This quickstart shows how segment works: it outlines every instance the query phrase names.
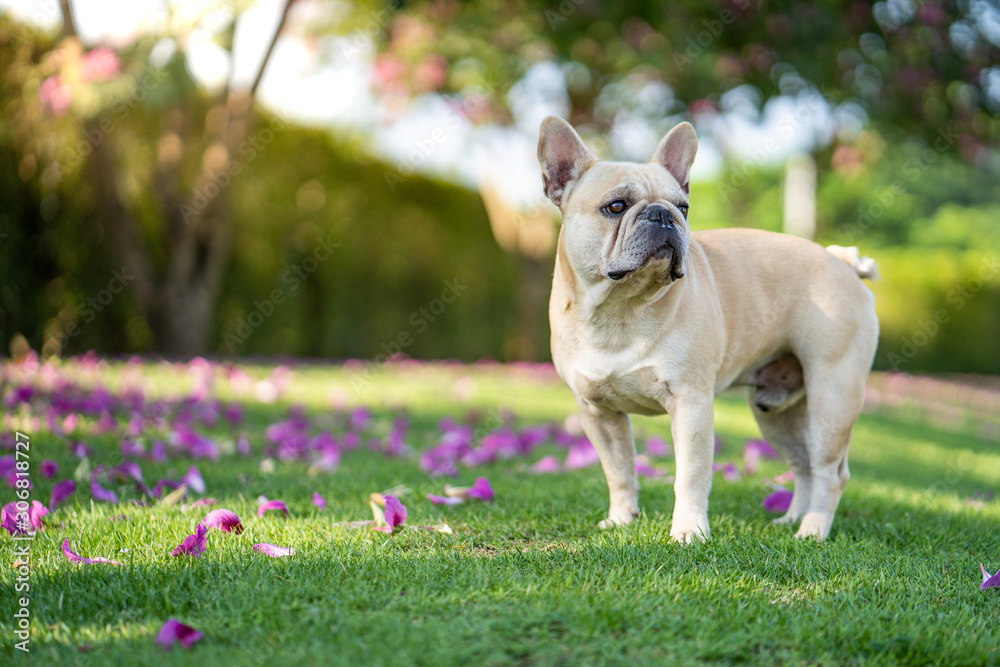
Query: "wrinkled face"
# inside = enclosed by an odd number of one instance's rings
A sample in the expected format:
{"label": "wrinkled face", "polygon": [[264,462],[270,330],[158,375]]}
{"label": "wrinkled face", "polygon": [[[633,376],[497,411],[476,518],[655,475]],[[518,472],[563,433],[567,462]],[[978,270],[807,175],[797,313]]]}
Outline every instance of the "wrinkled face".
{"label": "wrinkled face", "polygon": [[697,137],[693,127],[685,122],[677,125],[664,137],[649,163],[601,162],[585,145],[570,125],[559,118],[549,117],[542,123],[538,152],[545,193],[563,212],[563,231],[569,261],[575,273],[590,285],[627,286],[630,291],[636,287],[654,284],[667,285],[685,277],[690,231],[687,220],[690,170],[697,150]]}
{"label": "wrinkled face", "polygon": [[636,281],[670,282],[684,277],[690,230],[687,221],[688,195],[664,167],[655,163],[644,164],[599,162],[586,171],[572,190],[563,205],[563,218],[569,259],[577,274],[589,282],[609,281],[632,285]]}

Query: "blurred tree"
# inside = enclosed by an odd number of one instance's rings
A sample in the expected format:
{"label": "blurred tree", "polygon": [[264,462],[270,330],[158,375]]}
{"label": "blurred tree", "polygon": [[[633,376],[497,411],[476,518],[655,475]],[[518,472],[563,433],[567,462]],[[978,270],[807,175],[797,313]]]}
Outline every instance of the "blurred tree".
{"label": "blurred tree", "polygon": [[[570,121],[598,133],[606,131],[620,114],[638,113],[613,97],[622,87],[646,92],[643,113],[653,120],[718,111],[723,93],[748,84],[759,107],[773,97],[817,89],[832,105],[850,101],[863,108],[879,132],[893,140],[912,135],[959,154],[976,166],[996,165],[996,147],[1000,132],[1000,11],[995,3],[978,0],[885,1],[873,3],[845,0],[767,2],[754,0],[682,0],[669,2],[581,0],[521,0],[466,3],[455,0],[416,0],[381,25],[379,69],[385,92],[403,98],[419,94],[435,82],[443,93],[480,95],[479,86],[487,80],[491,104],[481,112],[484,119],[504,122],[510,117],[508,93],[532,63],[555,61],[562,65],[571,106]],[[359,21],[384,8],[377,0],[356,13]],[[428,70],[437,76],[419,76]]]}
{"label": "blurred tree", "polygon": [[[127,281],[152,331],[157,351],[187,355],[206,352],[219,288],[230,254],[231,218],[228,186],[242,169],[236,154],[244,161],[273,135],[273,127],[254,131],[256,119],[252,101],[294,0],[288,0],[254,77],[247,86],[231,86],[231,76],[215,94],[207,95],[190,78],[180,48],[159,68],[148,64],[157,36],[145,36],[120,55],[105,47],[86,50],[77,36],[71,3],[63,0],[63,37],[55,46],[23,26],[13,26],[0,37],[13,54],[3,69],[10,115],[8,128],[31,161],[29,176],[37,173],[44,189],[53,190],[58,183],[82,173],[96,193],[103,227],[124,269]],[[236,13],[217,34],[220,45],[232,55]],[[180,18],[170,24],[191,34],[201,24]],[[183,45],[186,34],[177,34],[172,44]]]}

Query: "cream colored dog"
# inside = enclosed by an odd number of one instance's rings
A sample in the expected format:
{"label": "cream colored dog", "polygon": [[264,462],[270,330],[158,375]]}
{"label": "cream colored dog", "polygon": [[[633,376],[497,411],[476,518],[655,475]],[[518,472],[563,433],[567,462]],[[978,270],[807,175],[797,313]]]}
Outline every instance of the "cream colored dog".
{"label": "cream colored dog", "polygon": [[542,123],[538,152],[546,194],[563,212],[550,304],[551,346],[556,369],[576,395],[585,432],[599,453],[610,491],[610,514],[600,527],[630,523],[638,514],[638,486],[630,414],[670,414],[676,459],[675,502],[670,536],[682,543],[710,537],[708,507],[714,448],[713,402],[715,394],[734,386],[749,385],[752,409],[764,436],[784,454],[795,473],[794,499],[779,523],[801,521],[797,536],[827,537],[848,475],[847,455],[852,429],[862,409],[865,383],[877,344],[878,326],[873,296],[859,277],[874,276],[874,263],[848,248],[825,248],[800,238],[757,230],[732,229],[691,232],[688,224],[689,174],[698,145],[694,127],[684,122],[666,134],[649,164],[600,162],[566,121],[551,116]]}

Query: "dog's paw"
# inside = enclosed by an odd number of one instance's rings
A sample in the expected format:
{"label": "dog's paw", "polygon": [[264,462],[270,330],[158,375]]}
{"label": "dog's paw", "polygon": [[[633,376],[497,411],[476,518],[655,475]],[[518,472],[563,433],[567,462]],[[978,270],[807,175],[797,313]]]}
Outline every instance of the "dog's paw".
{"label": "dog's paw", "polygon": [[636,509],[635,511],[615,512],[611,512],[607,519],[600,521],[598,525],[600,529],[605,530],[619,526],[627,525],[631,523],[637,518],[639,513]]}
{"label": "dog's paw", "polygon": [[793,524],[799,517],[790,513],[788,513],[780,517],[772,520],[771,523],[773,525],[784,525]]}
{"label": "dog's paw", "polygon": [[805,539],[814,537],[819,541],[823,541],[829,534],[832,523],[832,516],[824,513],[814,512],[809,512],[803,518],[799,528],[795,535],[796,538]]}
{"label": "dog's paw", "polygon": [[710,532],[707,519],[700,521],[695,521],[681,522],[674,520],[670,535],[672,541],[684,544],[690,544],[694,542],[706,542],[710,537]]}

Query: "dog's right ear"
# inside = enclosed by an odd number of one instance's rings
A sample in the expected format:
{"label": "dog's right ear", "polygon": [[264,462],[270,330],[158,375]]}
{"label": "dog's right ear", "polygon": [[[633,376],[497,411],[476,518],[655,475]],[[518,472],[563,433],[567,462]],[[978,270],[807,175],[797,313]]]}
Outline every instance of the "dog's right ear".
{"label": "dog's right ear", "polygon": [[557,206],[561,206],[568,198],[571,189],[576,182],[599,159],[586,146],[572,127],[563,119],[550,115],[542,121],[538,149],[538,157],[542,171],[542,178],[546,196]]}

